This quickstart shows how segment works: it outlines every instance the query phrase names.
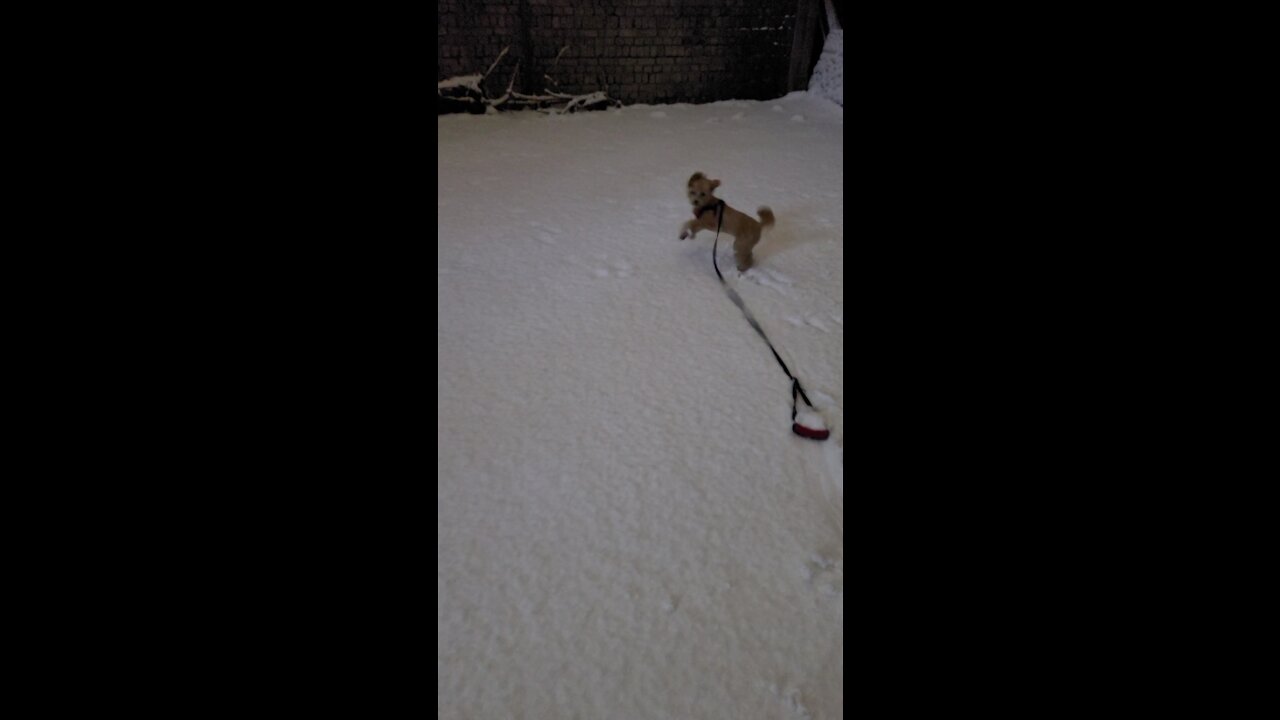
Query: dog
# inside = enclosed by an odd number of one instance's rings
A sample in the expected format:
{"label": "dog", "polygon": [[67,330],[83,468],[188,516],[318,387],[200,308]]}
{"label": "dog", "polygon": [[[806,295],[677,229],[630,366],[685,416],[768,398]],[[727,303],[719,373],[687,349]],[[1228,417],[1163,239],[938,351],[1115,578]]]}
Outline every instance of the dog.
{"label": "dog", "polygon": [[721,185],[719,180],[709,179],[701,172],[695,172],[688,181],[688,198],[693,208],[694,220],[685,222],[678,237],[682,240],[696,236],[698,229],[716,232],[718,225],[722,231],[735,237],[734,250],[738,270],[743,273],[752,266],[752,249],[760,240],[763,229],[772,226],[775,220],[772,210],[765,206],[758,208],[759,221],[730,207],[714,196],[714,190]]}

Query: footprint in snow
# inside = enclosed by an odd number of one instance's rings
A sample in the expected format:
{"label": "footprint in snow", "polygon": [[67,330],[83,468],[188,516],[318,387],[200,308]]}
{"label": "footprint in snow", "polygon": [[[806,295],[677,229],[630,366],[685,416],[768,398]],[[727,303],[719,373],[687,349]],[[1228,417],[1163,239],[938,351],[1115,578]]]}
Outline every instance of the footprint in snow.
{"label": "footprint in snow", "polygon": [[762,271],[778,282],[788,286],[792,286],[793,282],[789,277],[775,270],[766,268]]}
{"label": "footprint in snow", "polygon": [[[566,259],[570,264],[589,270],[594,277],[601,278],[615,277],[624,278],[631,277],[633,268],[630,263],[623,260],[608,261],[607,264],[612,267],[590,267],[582,263],[576,255],[570,255]],[[597,253],[593,256],[597,262],[605,263],[608,257],[607,253]]]}
{"label": "footprint in snow", "polygon": [[783,680],[782,687],[775,683],[770,683],[765,686],[768,691],[795,720],[812,720],[812,716],[806,704],[803,692],[792,682]]}
{"label": "footprint in snow", "polygon": [[741,276],[758,284],[775,290],[786,297],[790,297],[790,293],[786,290],[786,285],[778,281],[756,268],[751,268],[741,275]]}
{"label": "footprint in snow", "polygon": [[843,591],[843,566],[842,557],[837,553],[830,553],[814,552],[805,563],[806,573],[806,583],[815,586],[825,594],[832,596],[841,595]]}

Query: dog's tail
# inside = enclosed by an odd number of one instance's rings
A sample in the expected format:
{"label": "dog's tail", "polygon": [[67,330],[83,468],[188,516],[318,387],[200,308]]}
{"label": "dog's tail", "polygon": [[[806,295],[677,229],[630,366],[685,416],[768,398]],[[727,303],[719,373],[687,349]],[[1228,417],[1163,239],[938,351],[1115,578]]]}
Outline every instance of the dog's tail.
{"label": "dog's tail", "polygon": [[759,207],[757,212],[761,220],[762,227],[770,227],[774,225],[775,219],[773,212],[769,207],[765,206]]}

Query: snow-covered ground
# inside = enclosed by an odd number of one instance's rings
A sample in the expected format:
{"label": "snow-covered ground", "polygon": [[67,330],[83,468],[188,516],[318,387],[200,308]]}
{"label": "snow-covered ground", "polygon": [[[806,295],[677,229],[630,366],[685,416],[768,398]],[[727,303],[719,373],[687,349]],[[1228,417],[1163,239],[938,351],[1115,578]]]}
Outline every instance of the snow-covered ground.
{"label": "snow-covered ground", "polygon": [[[441,718],[840,718],[843,713],[843,109],[802,91],[774,101],[655,106],[561,116],[532,113],[438,118],[438,711]],[[734,269],[731,238],[721,237],[719,264],[819,407],[833,435],[824,443],[792,434],[790,382],[715,278],[710,233],[679,242],[679,225],[692,217],[684,188],[695,170],[723,181],[717,195],[751,216],[760,204],[772,207],[778,223],[756,250],[757,267],[743,277]]]}

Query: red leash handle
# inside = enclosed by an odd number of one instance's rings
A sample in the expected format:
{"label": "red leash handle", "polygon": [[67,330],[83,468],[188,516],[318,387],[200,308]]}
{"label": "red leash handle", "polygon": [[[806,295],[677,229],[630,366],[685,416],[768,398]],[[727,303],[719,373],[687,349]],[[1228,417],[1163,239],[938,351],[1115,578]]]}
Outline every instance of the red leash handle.
{"label": "red leash handle", "polygon": [[792,429],[795,434],[805,438],[821,441],[828,439],[831,432],[827,429],[818,430],[806,427],[797,423],[793,423]]}

